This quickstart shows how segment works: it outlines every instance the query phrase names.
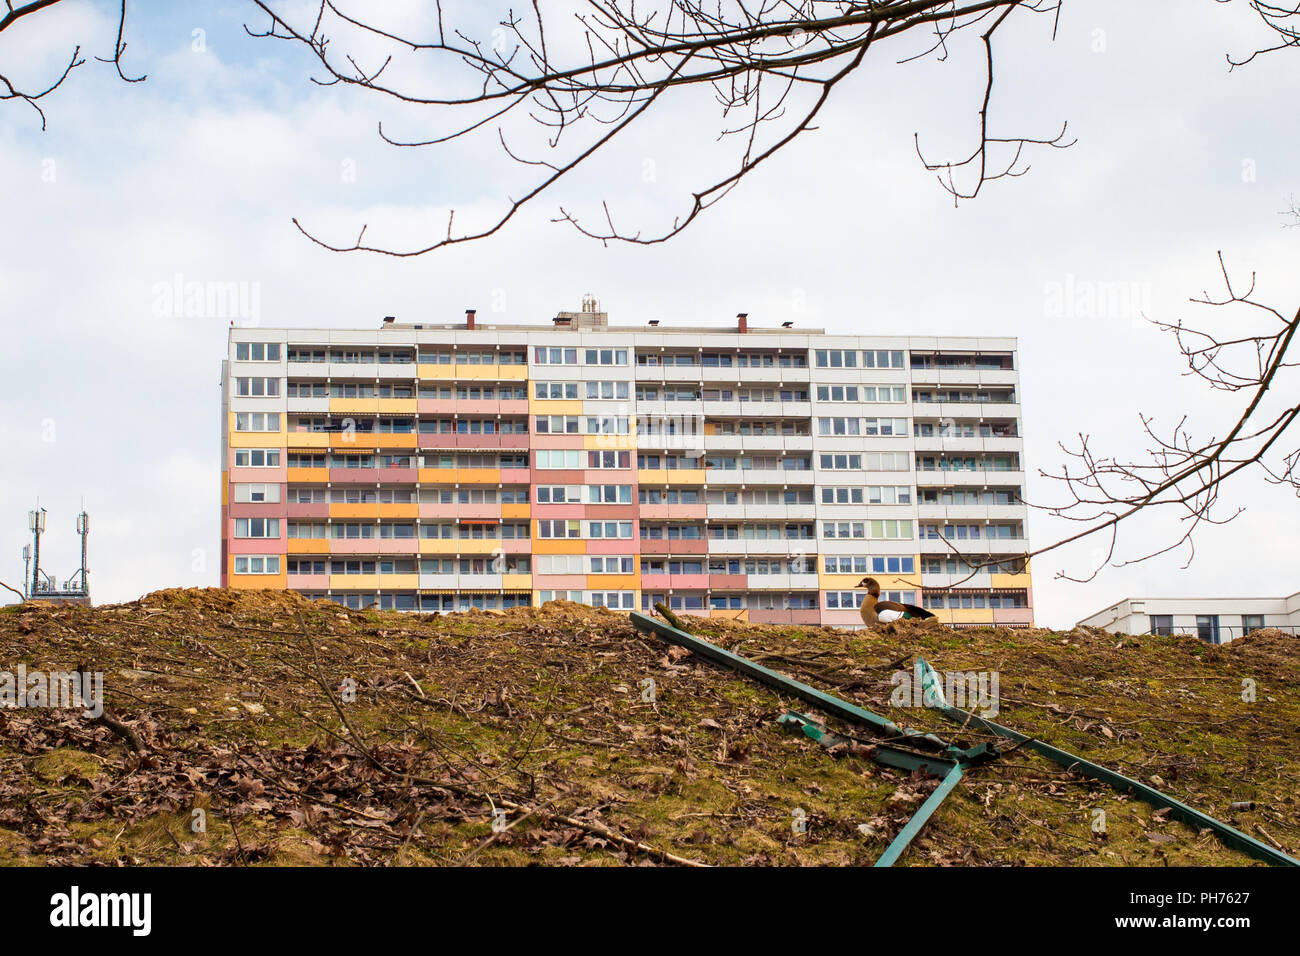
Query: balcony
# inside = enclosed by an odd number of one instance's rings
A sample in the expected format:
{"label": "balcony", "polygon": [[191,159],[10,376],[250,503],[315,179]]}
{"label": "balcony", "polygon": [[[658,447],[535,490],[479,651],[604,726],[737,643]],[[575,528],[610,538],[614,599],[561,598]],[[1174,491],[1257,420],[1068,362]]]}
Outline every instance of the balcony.
{"label": "balcony", "polygon": [[748,577],[744,574],[715,574],[709,574],[709,587],[713,590],[748,590]]}
{"label": "balcony", "polygon": [[916,385],[961,386],[999,386],[1016,385],[1019,373],[1014,369],[986,369],[950,367],[946,368],[911,368],[911,382]]}
{"label": "balcony", "polygon": [[644,591],[694,591],[708,589],[710,576],[706,573],[692,574],[650,574],[643,571],[641,579],[641,586]]}
{"label": "balcony", "polygon": [[992,578],[986,569],[972,575],[969,571],[961,573],[935,573],[923,572],[921,578],[922,586],[927,589],[955,587],[977,589],[986,589],[992,587]]}
{"label": "balcony", "polygon": [[709,542],[703,539],[640,538],[637,549],[643,554],[668,555],[706,554],[709,550]]}
{"label": "balcony", "polygon": [[917,508],[919,520],[956,521],[1006,520],[1024,520],[1027,515],[1027,508],[1023,505],[1015,505],[919,504]]}
{"label": "balcony", "polygon": [[699,430],[689,432],[667,433],[660,432],[652,433],[639,432],[634,436],[629,436],[636,440],[623,447],[639,449],[644,452],[661,450],[685,452],[689,456],[699,456],[705,451],[707,437]]}
{"label": "balcony", "polygon": [[911,409],[913,417],[920,420],[936,420],[940,419],[981,421],[997,419],[1020,418],[1020,406],[1017,401],[1005,402],[921,402],[912,402]]}
{"label": "balcony", "polygon": [[937,470],[918,470],[915,474],[915,481],[918,487],[1007,487],[1024,488],[1025,472],[1017,470],[971,470],[961,469]]}
{"label": "balcony", "polygon": [[[818,552],[818,542],[816,538],[767,539],[709,537],[708,542],[708,553],[715,555],[748,555],[768,557],[773,556],[812,554]],[[814,582],[817,577],[813,575]]]}
{"label": "balcony", "polygon": [[331,410],[331,400],[327,397],[295,397],[291,396],[286,399],[287,411],[290,415],[297,414],[329,414]]}
{"label": "balcony", "polygon": [[[380,377],[381,367],[378,362],[347,363],[343,362],[330,362],[322,364],[313,364],[308,367],[319,369],[325,369],[327,374],[331,379],[376,380]],[[404,378],[413,379],[415,366],[409,365],[396,367],[406,370]],[[396,366],[386,364],[382,367],[388,371],[387,377],[392,377],[392,371]],[[292,366],[300,363],[288,363],[292,372]]]}
{"label": "balcony", "polygon": [[752,623],[784,624],[793,625],[816,625],[820,623],[820,612],[817,608],[792,610],[752,608],[748,610],[748,620]]}
{"label": "balcony", "polygon": [[[952,550],[977,562],[987,556],[1017,556],[1025,554],[1029,548],[1028,538],[995,538],[955,539],[945,543],[944,539],[924,537],[919,539],[917,548],[920,553],[948,554]],[[929,582],[928,575],[925,582]]]}
{"label": "balcony", "polygon": [[322,591],[329,588],[329,575],[323,574],[287,574],[287,587],[294,590],[303,591]]}
{"label": "balcony", "polygon": [[636,514],[642,521],[653,520],[664,521],[670,519],[684,520],[689,519],[702,519],[710,513],[708,506],[702,503],[694,504],[643,504],[638,506]]}
{"label": "balcony", "polygon": [[329,482],[337,484],[373,484],[379,481],[379,468],[329,468]]}
{"label": "balcony", "polygon": [[972,437],[927,436],[914,438],[914,445],[917,452],[930,452],[960,454],[999,453],[1019,453],[1023,446],[1021,437],[976,436]]}
{"label": "balcony", "polygon": [[710,469],[708,473],[708,484],[715,486],[753,486],[776,487],[811,485],[815,480],[812,470],[760,469]]}
{"label": "balcony", "polygon": [[406,367],[414,370],[420,380],[514,381],[528,379],[528,366],[524,364],[502,364],[473,365],[466,363],[424,363]]}
{"label": "balcony", "polygon": [[639,484],[655,487],[660,487],[676,485],[702,485],[708,478],[710,473],[704,469],[647,469],[639,470],[637,474],[637,480]]}

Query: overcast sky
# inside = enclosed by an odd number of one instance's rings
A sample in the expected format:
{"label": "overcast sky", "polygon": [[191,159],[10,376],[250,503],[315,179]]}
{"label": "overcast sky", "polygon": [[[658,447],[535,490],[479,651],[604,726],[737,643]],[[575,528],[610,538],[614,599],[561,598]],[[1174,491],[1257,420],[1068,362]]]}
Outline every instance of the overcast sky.
{"label": "overcast sky", "polygon": [[[149,77],[132,85],[92,58],[43,102],[48,129],[25,103],[0,102],[0,374],[0,580],[18,585],[28,511],[38,498],[49,511],[45,568],[61,580],[76,567],[75,515],[83,499],[91,516],[90,569],[96,601],[128,600],[158,587],[217,584],[219,544],[219,373],[229,319],[175,316],[158,307],[160,282],[246,282],[261,325],[372,327],[390,313],[403,321],[455,321],[473,306],[484,321],[543,322],[593,291],[617,324],[724,325],[746,310],[752,323],[858,333],[1010,335],[1019,338],[1029,500],[1049,502],[1058,492],[1036,472],[1061,466],[1060,442],[1088,432],[1110,452],[1140,448],[1139,410],[1167,427],[1186,414],[1196,435],[1222,434],[1237,401],[1183,378],[1173,340],[1144,326],[1139,317],[1221,322],[1187,300],[1220,284],[1216,251],[1244,277],[1256,270],[1260,296],[1290,314],[1300,301],[1300,230],[1285,230],[1280,212],[1300,190],[1299,53],[1273,55],[1229,73],[1225,59],[1268,41],[1245,2],[1066,0],[1054,43],[1046,18],[1020,16],[998,40],[998,84],[991,112],[995,135],[1051,136],[1068,119],[1073,148],[1033,152],[1028,176],[988,184],[977,200],[955,206],[916,159],[913,133],[939,157],[969,151],[980,91],[980,49],[963,40],[944,63],[893,64],[918,45],[907,40],[841,88],[818,124],[679,237],[661,246],[602,246],[551,220],[560,204],[594,218],[603,199],[629,229],[663,227],[725,157],[712,143],[719,122],[707,96],[684,97],[492,238],[414,259],[331,253],[310,244],[289,222],[295,216],[326,238],[347,242],[367,222],[369,241],[400,246],[439,236],[453,207],[457,223],[485,222],[523,182],[489,137],[428,150],[400,150],[378,141],[375,124],[410,139],[430,135],[438,124],[359,91],[315,85],[303,50],[245,34],[251,3],[136,4],[128,21],[125,72]],[[1088,585],[1055,580],[1056,572],[1086,573],[1097,549],[1086,543],[1040,558],[1033,569],[1037,621],[1064,626],[1127,595],[1278,595],[1300,590],[1300,511],[1294,494],[1251,477],[1224,488],[1225,503],[1247,509],[1235,522],[1199,534],[1196,560],[1184,571],[1185,553],[1102,573]],[[0,34],[0,73],[34,86],[62,65],[77,42],[89,56],[109,54],[117,17],[110,5],[68,1]],[[1174,540],[1181,531],[1172,513],[1133,525],[1123,554]],[[1130,291],[1125,308],[1091,309],[1060,294],[1109,288]],[[414,1],[362,5],[393,27],[421,22]],[[1074,529],[1031,512],[1030,539],[1037,546]]]}

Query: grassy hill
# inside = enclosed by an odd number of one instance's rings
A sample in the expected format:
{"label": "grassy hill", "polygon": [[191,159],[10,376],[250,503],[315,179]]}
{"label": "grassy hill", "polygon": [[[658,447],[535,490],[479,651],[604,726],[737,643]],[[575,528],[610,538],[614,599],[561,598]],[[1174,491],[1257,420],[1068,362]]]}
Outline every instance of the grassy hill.
{"label": "grassy hill", "polygon": [[[351,611],[284,592],[161,590],[129,604],[88,608],[27,604],[0,611],[0,670],[100,669],[112,727],[71,710],[0,708],[0,864],[131,864],[812,865],[871,864],[938,781],[890,769],[851,751],[834,754],[775,724],[781,713],[811,708],[632,629],[626,617],[561,601],[539,609],[432,616]],[[1185,636],[1118,637],[1094,630],[951,630],[929,622],[904,622],[864,633],[687,618],[693,632],[907,725],[968,744],[982,740],[925,709],[890,707],[891,675],[920,653],[940,671],[997,671],[1001,682],[998,721],[1146,782],[1293,855],[1300,851],[1295,732],[1300,725],[1300,639],[1268,630],[1217,648]],[[1256,865],[1253,860],[1141,803],[1089,782],[1024,749],[970,771],[899,862],[912,865]],[[1092,831],[1097,808],[1106,811],[1105,834]],[[793,832],[797,810],[807,817],[807,833]],[[1246,679],[1256,686],[1254,703],[1242,699]]]}

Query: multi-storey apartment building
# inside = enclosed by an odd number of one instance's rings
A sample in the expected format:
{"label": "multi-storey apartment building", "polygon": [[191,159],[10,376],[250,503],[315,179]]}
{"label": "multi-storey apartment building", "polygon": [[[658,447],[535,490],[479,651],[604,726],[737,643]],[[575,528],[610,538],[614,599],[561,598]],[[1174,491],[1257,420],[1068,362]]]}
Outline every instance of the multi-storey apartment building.
{"label": "multi-storey apartment building", "polygon": [[727,328],[614,327],[589,296],[578,313],[559,313],[551,326],[479,325],[472,310],[456,325],[385,323],[374,330],[232,328],[223,374],[222,586],[288,588],[352,606],[420,610],[499,609],[562,598],[624,611],[664,602],[677,611],[792,624],[859,625],[860,579],[874,575],[889,598],[925,605],[950,624],[1028,625],[1032,620],[1018,384],[1014,339],[850,336],[749,326],[745,314]]}

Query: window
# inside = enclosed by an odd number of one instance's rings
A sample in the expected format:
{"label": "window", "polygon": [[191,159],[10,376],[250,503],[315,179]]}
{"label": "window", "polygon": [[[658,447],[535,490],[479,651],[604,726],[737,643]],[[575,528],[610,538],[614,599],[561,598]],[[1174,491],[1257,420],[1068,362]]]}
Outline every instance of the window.
{"label": "window", "polygon": [[571,469],[575,470],[583,468],[583,451],[574,449],[541,449],[536,452],[536,467],[540,469]]}
{"label": "window", "polygon": [[235,449],[235,466],[240,467],[279,467],[281,453],[279,449]]}
{"label": "window", "polygon": [[280,535],[278,518],[237,518],[235,522],[235,538],[278,538]]}
{"label": "window", "polygon": [[535,432],[539,434],[578,434],[579,419],[575,416],[535,416]]}
{"label": "window", "polygon": [[904,367],[904,352],[897,350],[867,350],[862,352],[862,366],[869,368],[895,368],[900,369]]}
{"label": "window", "polygon": [[1249,634],[1253,631],[1264,628],[1264,615],[1242,615],[1242,635]]}
{"label": "window", "polygon": [[892,436],[900,436],[907,435],[907,420],[902,418],[864,418],[863,423],[863,433],[867,435]]}
{"label": "window", "polygon": [[626,469],[630,467],[631,460],[629,451],[588,451],[587,456],[587,469]]}
{"label": "window", "polygon": [[1197,635],[1200,639],[1212,644],[1221,644],[1219,619],[1217,615],[1196,615]]}
{"label": "window", "polygon": [[330,562],[330,574],[336,574],[355,575],[376,573],[376,565],[374,560],[348,559],[335,559]]}
{"label": "window", "polygon": [[[636,557],[628,555],[621,556],[589,556],[589,573],[596,574],[627,574],[634,573]],[[580,563],[583,556],[562,556],[576,558]]]}
{"label": "window", "polygon": [[864,489],[857,487],[827,487],[822,488],[822,502],[826,504],[861,504],[864,500]]}
{"label": "window", "polygon": [[367,539],[375,537],[375,525],[369,523],[347,522],[345,523],[334,523],[328,526],[330,537],[336,539]]}
{"label": "window", "polygon": [[537,520],[537,535],[539,539],[581,538],[581,522],[575,519],[571,520],[556,519],[552,520]]}
{"label": "window", "polygon": [[629,417],[586,417],[586,433],[591,434],[628,434],[630,429]]}
{"label": "window", "polygon": [[[236,361],[280,361],[280,343],[244,342],[235,344],[236,354]],[[307,361],[312,359],[298,358],[291,353],[291,358],[300,361]],[[323,351],[321,360],[323,362]]]}
{"label": "window", "polygon": [[586,386],[586,398],[604,400],[626,400],[629,396],[629,384],[625,381],[587,381]]}
{"label": "window", "polygon": [[235,495],[235,501],[241,503],[276,503],[280,501],[280,485],[276,483],[236,483],[234,487]]}
{"label": "window", "polygon": [[1151,615],[1151,633],[1158,635],[1171,635],[1173,632],[1172,615]]}
{"label": "window", "polygon": [[908,574],[914,573],[915,558],[908,556],[903,557],[872,557],[872,569],[873,573]]}
{"label": "window", "polygon": [[858,366],[858,353],[854,350],[815,350],[815,365],[820,368],[854,368]]}
{"label": "window", "polygon": [[293,521],[289,521],[287,534],[290,539],[323,539],[329,536],[330,527],[324,523]]}
{"label": "window", "polygon": [[581,574],[585,573],[587,557],[583,555],[537,555],[535,558],[538,574]]}
{"label": "window", "polygon": [[537,503],[542,504],[554,504],[579,503],[581,494],[581,486],[538,486],[537,491]]}
{"label": "window", "polygon": [[278,574],[280,569],[280,555],[237,555],[234,559],[234,574]]}
{"label": "window", "polygon": [[862,456],[856,454],[852,455],[846,454],[821,454],[819,464],[822,469],[835,470],[856,470],[862,468]]}
{"label": "window", "polygon": [[534,347],[534,364],[567,365],[578,365],[578,353],[576,348]]}
{"label": "window", "polygon": [[910,486],[870,486],[867,490],[867,499],[869,504],[912,504],[912,490]]}
{"label": "window", "polygon": [[[578,399],[578,382],[536,382],[534,392],[535,398],[545,400]],[[597,383],[588,383],[589,389],[591,385]]]}
{"label": "window", "polygon": [[893,519],[884,519],[861,522],[823,522],[823,536],[829,538],[911,539],[912,535],[912,524],[911,520]]}
{"label": "window", "polygon": [[902,403],[906,401],[905,389],[901,386],[863,386],[862,393],[864,402],[893,403]]}
{"label": "window", "polygon": [[861,421],[857,418],[818,418],[819,435],[856,435],[860,434]]}
{"label": "window", "polygon": [[588,487],[588,503],[620,504],[631,504],[631,485],[593,485]]}
{"label": "window", "polygon": [[862,555],[825,556],[824,563],[826,573],[837,574],[865,574],[869,572],[879,574],[914,574],[915,558],[908,556],[879,556],[871,557]]}
{"label": "window", "polygon": [[632,521],[588,521],[588,537],[595,539],[612,539],[617,538],[628,539],[632,538]]}
{"label": "window", "polygon": [[628,353],[626,349],[586,349],[585,354],[585,363],[589,365],[628,365]]}
{"label": "window", "polygon": [[859,402],[859,387],[852,385],[835,385],[833,386],[817,386],[817,400],[823,402],[829,401],[838,402]]}
{"label": "window", "polygon": [[236,431],[245,432],[278,432],[280,428],[280,413],[236,413]]}
{"label": "window", "polygon": [[241,397],[278,397],[280,381],[279,377],[236,377],[235,382],[235,394]]}

